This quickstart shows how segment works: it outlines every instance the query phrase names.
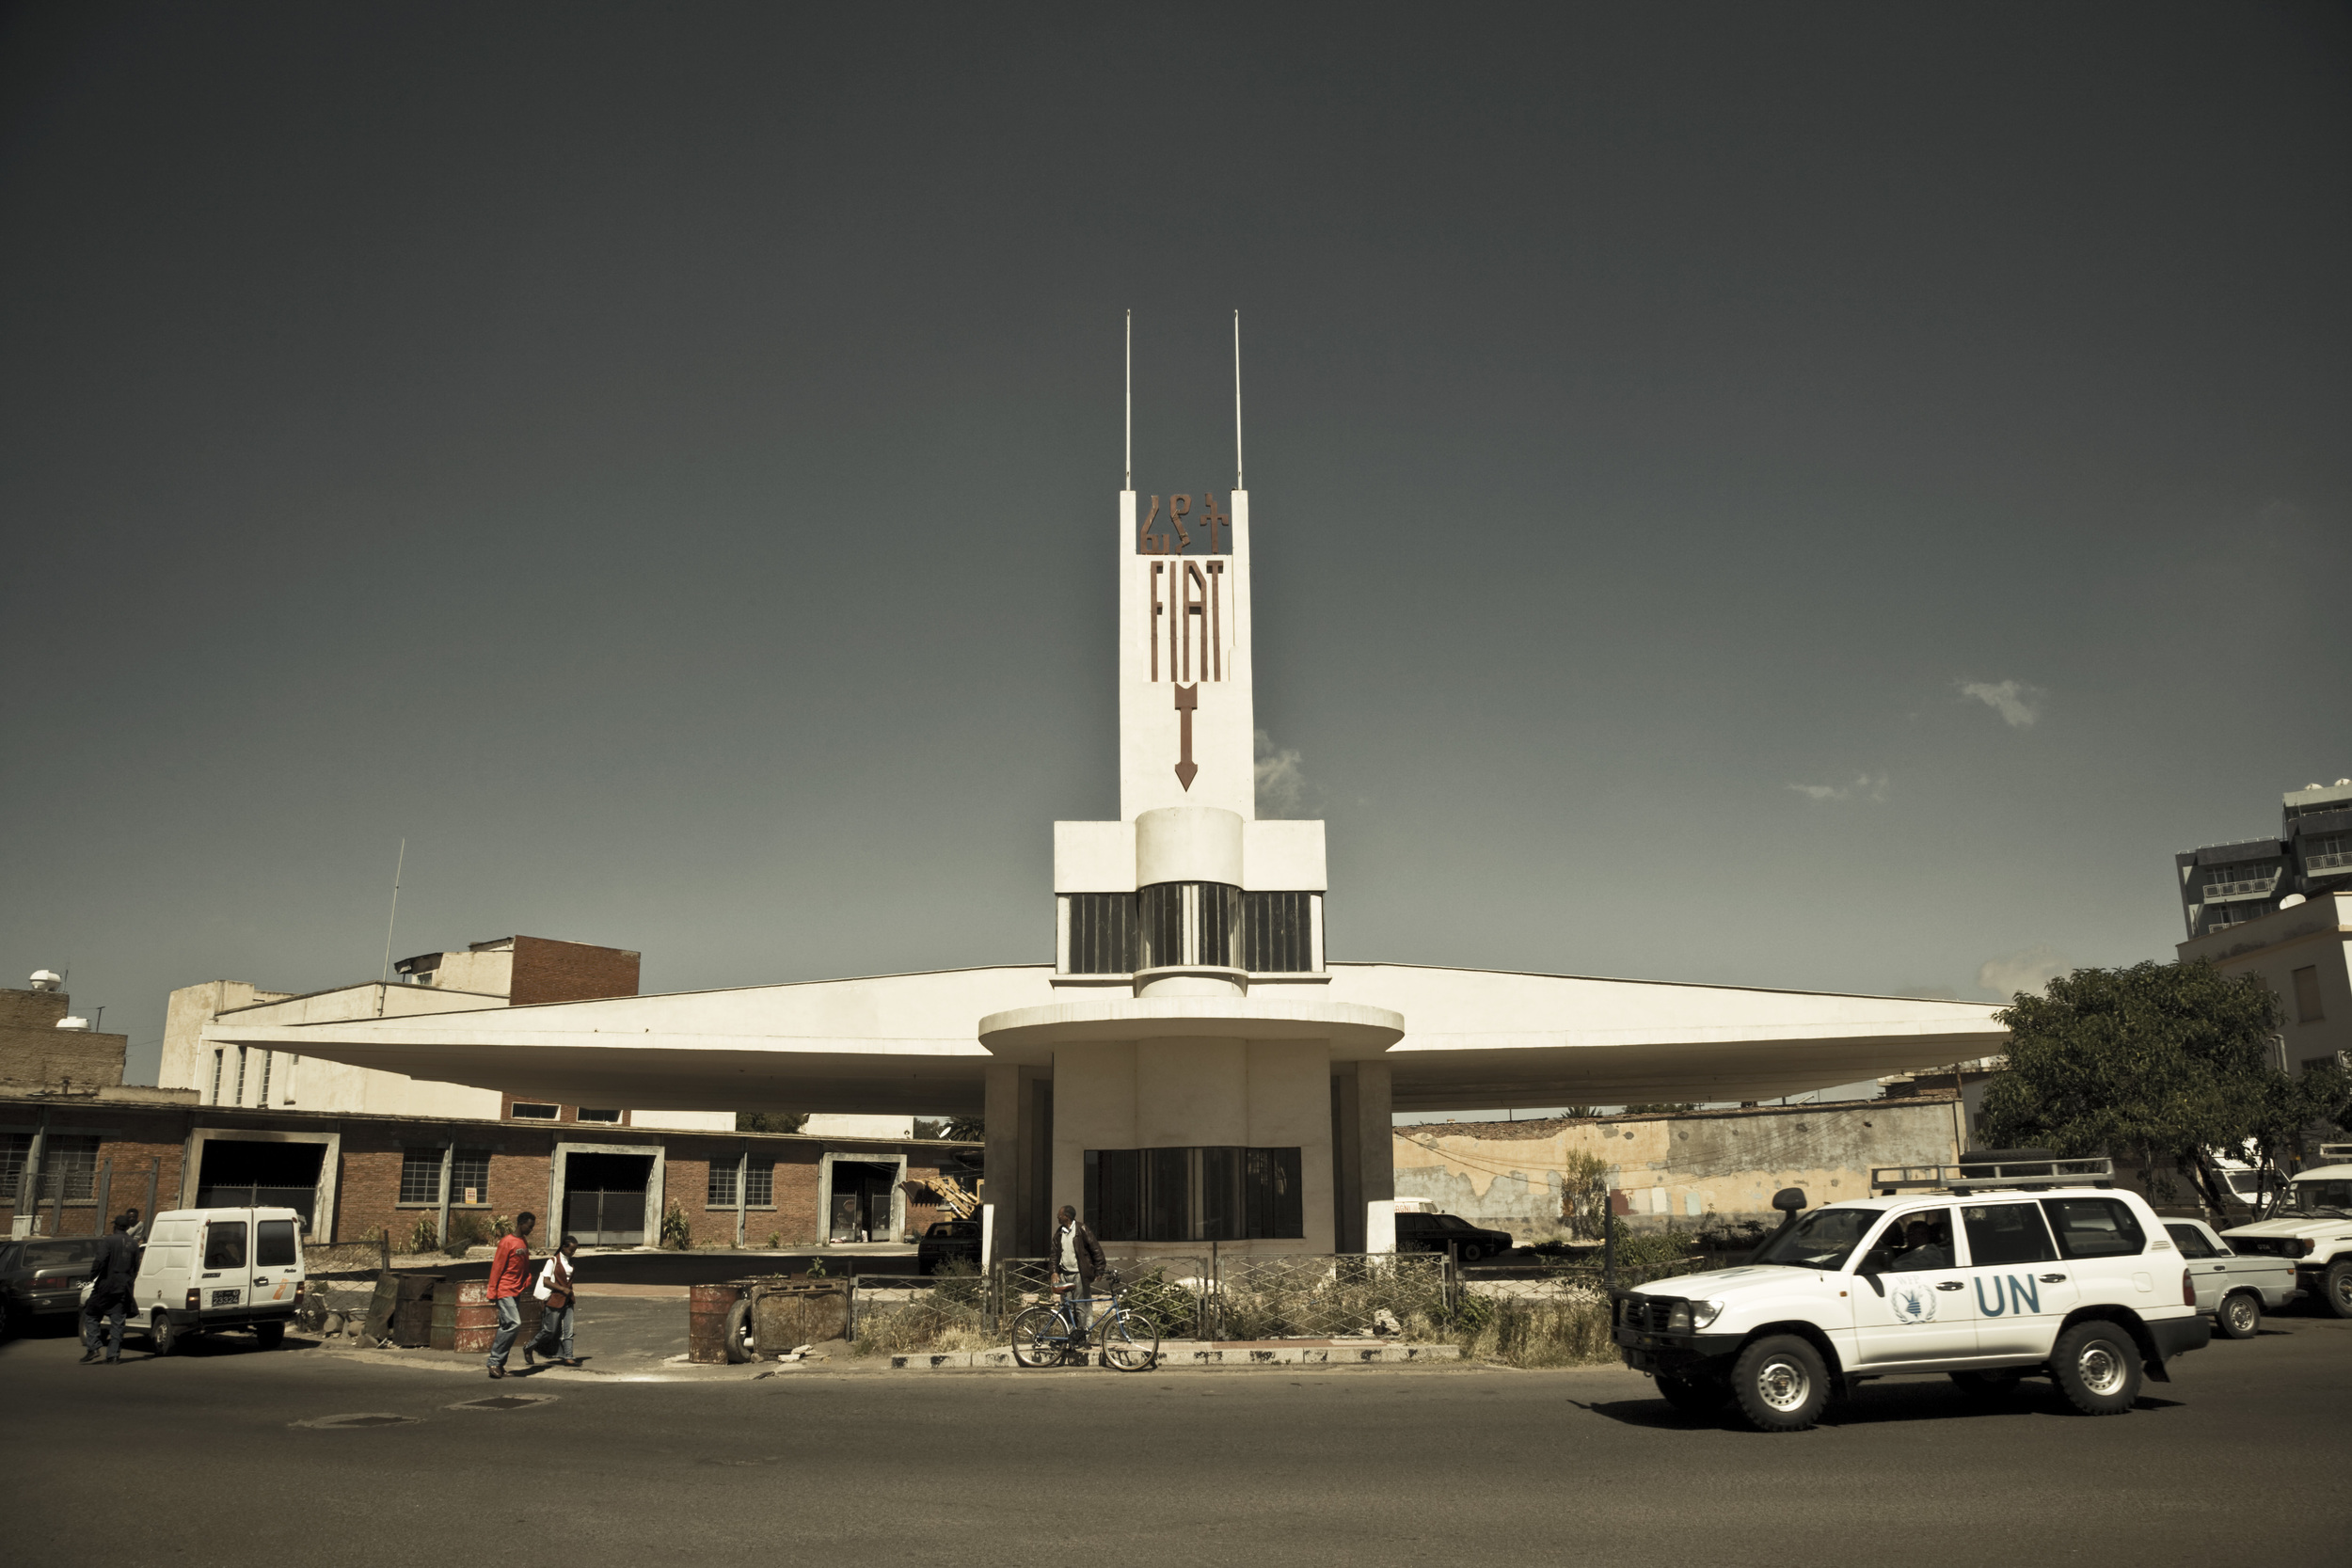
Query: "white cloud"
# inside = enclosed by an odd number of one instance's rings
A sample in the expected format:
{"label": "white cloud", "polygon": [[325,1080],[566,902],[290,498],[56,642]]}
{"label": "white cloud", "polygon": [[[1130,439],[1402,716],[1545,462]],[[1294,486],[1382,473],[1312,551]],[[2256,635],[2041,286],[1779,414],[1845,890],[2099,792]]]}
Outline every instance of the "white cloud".
{"label": "white cloud", "polygon": [[1850,784],[1842,785],[1789,784],[1788,788],[1816,801],[1863,800],[1876,802],[1887,800],[1889,785],[1888,776],[1883,772],[1877,775],[1862,774]]}
{"label": "white cloud", "polygon": [[1260,813],[1275,817],[1299,808],[1307,784],[1301,767],[1302,753],[1295,749],[1277,749],[1268,732],[1261,729],[1254,732],[1254,777],[1256,800]]}
{"label": "white cloud", "polygon": [[1978,970],[1977,984],[1981,990],[2008,998],[2019,992],[2040,992],[2051,979],[2072,973],[2074,966],[2069,958],[2044,943],[1986,959]]}
{"label": "white cloud", "polygon": [[1955,682],[1964,697],[1981,702],[1998,713],[2008,725],[2014,728],[2029,727],[2037,721],[2047,695],[2045,691],[2012,679],[1996,682]]}

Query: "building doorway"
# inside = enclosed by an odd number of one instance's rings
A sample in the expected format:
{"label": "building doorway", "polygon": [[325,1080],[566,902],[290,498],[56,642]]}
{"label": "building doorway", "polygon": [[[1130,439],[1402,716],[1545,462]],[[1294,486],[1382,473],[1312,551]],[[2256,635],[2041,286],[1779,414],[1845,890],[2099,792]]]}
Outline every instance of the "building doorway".
{"label": "building doorway", "polygon": [[575,1236],[583,1246],[638,1246],[645,1243],[649,1190],[654,1161],[652,1154],[574,1153],[565,1158],[562,1233]]}
{"label": "building doorway", "polygon": [[240,1140],[215,1135],[202,1141],[196,1203],[199,1208],[275,1207],[293,1209],[300,1215],[305,1234],[314,1232],[325,1144]]}
{"label": "building doorway", "polygon": [[895,1193],[900,1165],[835,1160],[831,1164],[831,1192],[828,1240],[836,1243],[897,1240],[893,1225]]}

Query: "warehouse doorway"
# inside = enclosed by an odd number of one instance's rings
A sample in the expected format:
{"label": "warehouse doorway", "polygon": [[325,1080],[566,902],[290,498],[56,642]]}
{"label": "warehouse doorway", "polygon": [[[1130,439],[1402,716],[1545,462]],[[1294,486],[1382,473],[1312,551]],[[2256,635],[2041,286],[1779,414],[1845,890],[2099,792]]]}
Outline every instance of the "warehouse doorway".
{"label": "warehouse doorway", "polygon": [[574,1235],[583,1246],[641,1246],[646,1242],[654,1162],[652,1154],[596,1153],[573,1152],[565,1159],[561,1233]]}
{"label": "warehouse doorway", "polygon": [[868,1161],[830,1154],[824,1156],[826,1239],[833,1243],[886,1242],[898,1240],[899,1189],[905,1164],[903,1157],[883,1161]]}

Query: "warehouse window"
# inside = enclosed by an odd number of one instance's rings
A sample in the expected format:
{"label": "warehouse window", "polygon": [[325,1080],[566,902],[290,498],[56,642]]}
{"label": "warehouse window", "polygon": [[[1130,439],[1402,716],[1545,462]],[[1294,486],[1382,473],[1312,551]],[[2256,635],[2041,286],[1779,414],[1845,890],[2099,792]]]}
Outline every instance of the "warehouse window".
{"label": "warehouse window", "polygon": [[489,1200],[487,1189],[491,1157],[491,1150],[485,1148],[459,1148],[453,1151],[451,1167],[451,1202],[458,1206],[485,1206]]}
{"label": "warehouse window", "polygon": [[[770,1209],[773,1207],[773,1164],[771,1160],[753,1158],[744,1166],[744,1207],[751,1209]],[[736,1205],[737,1162],[715,1159],[710,1165],[707,1190],[707,1207],[712,1209],[733,1209]]]}
{"label": "warehouse window", "polygon": [[445,1151],[438,1148],[409,1148],[404,1150],[397,1203],[407,1206],[438,1206],[441,1176]]}
{"label": "warehouse window", "polygon": [[512,1103],[510,1114],[513,1117],[524,1119],[556,1119],[559,1114],[559,1106],[552,1104],[516,1101]]}
{"label": "warehouse window", "polygon": [[1304,1238],[1300,1148],[1200,1148],[1085,1151],[1085,1200],[1088,1225],[1101,1240],[1171,1242]]}
{"label": "warehouse window", "polygon": [[25,1171],[30,1150],[31,1133],[0,1133],[0,1201],[13,1201],[17,1196],[18,1186]]}
{"label": "warehouse window", "polygon": [[577,1121],[584,1123],[619,1123],[624,1117],[620,1109],[595,1109],[583,1107],[577,1111]]}

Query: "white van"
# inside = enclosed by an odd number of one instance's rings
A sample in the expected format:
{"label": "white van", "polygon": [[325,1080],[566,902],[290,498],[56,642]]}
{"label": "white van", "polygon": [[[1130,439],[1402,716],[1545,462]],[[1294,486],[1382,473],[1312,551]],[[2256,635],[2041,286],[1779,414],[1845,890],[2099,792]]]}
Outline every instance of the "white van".
{"label": "white van", "polygon": [[221,1208],[166,1211],[151,1222],[134,1291],[134,1321],[145,1321],[154,1354],[170,1354],[187,1336],[226,1329],[250,1329],[262,1348],[278,1347],[304,1295],[305,1279],[300,1214],[287,1208]]}

